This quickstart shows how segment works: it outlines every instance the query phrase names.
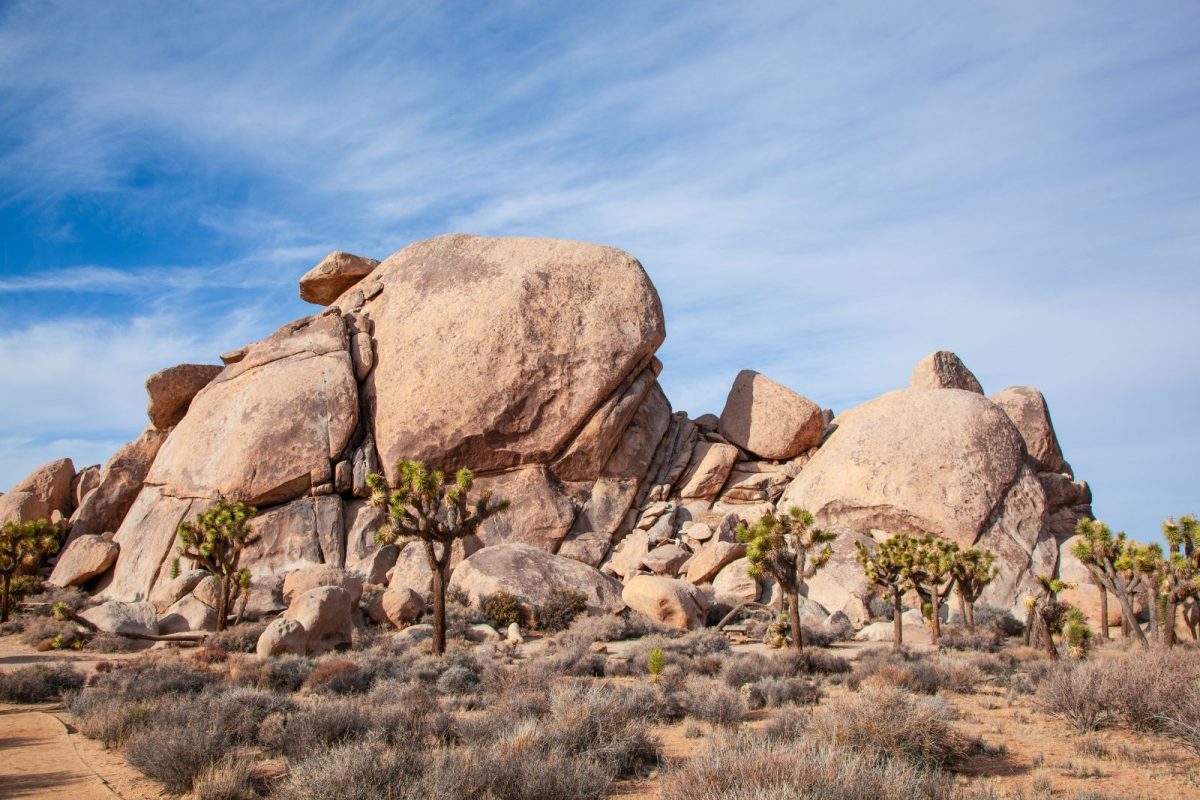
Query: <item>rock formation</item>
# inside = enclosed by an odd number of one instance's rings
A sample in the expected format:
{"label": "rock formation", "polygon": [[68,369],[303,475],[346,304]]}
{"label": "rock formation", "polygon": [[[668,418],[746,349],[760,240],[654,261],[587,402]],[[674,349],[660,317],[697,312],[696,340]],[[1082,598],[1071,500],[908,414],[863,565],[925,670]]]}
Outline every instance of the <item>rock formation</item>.
{"label": "rock formation", "polygon": [[147,381],[151,426],[100,469],[76,471],[68,459],[45,466],[0,499],[0,521],[61,514],[79,545],[59,560],[62,581],[102,587],[104,598],[130,603],[151,600],[165,629],[206,622],[201,580],[173,576],[177,526],[223,496],[256,505],[258,542],[243,557],[253,576],[249,614],[288,610],[289,624],[277,624],[261,649],[321,651],[350,641],[345,616],[357,614],[363,583],[389,587],[369,592],[372,618],[397,626],[411,621],[428,596],[430,575],[421,550],[374,543],[382,515],[367,503],[366,477],[411,457],[441,468],[472,467],[478,486],[512,501],[512,508],[454,547],[451,585],[476,600],[501,587],[536,605],[554,585],[586,592],[593,612],[634,607],[685,628],[702,623],[712,595],[777,603],[778,591],[750,577],[734,529],[776,509],[800,504],[838,534],[831,564],[807,586],[806,616],[840,612],[858,626],[867,623],[867,590],[852,547],[898,531],[932,534],[999,553],[1003,571],[983,602],[1015,609],[1037,574],[1055,574],[1061,544],[1090,510],[1091,491],[1064,462],[1044,398],[1035,388],[1015,387],[986,398],[976,378],[953,352],[937,351],[916,365],[910,384],[836,416],[792,389],[748,369],[736,375],[720,417],[674,412],[657,379],[664,366],[654,356],[665,335],[661,300],[639,262],[617,249],[575,242],[449,235],[413,244],[380,261],[335,252],[301,279],[301,296],[327,308],[221,357],[224,367],[184,365],[158,372]]}

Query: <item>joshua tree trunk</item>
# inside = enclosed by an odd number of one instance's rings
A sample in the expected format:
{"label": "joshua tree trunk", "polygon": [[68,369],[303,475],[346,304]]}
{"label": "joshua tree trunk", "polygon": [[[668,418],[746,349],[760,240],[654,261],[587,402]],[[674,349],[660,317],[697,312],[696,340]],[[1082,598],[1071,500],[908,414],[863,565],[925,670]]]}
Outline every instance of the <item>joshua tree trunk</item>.
{"label": "joshua tree trunk", "polygon": [[[1123,626],[1127,626],[1126,631],[1133,633],[1141,644],[1148,647],[1148,642],[1143,632],[1137,623],[1131,600],[1129,596],[1129,592],[1122,582],[1121,576],[1113,574],[1098,578],[1109,589],[1110,582],[1122,610]],[[1099,570],[1089,566],[1089,570],[1093,570],[1093,576],[1103,575]]]}
{"label": "joshua tree trunk", "polygon": [[893,644],[895,649],[899,649],[903,644],[902,610],[901,593],[899,587],[892,587],[893,603],[893,629],[894,633]]}
{"label": "joshua tree trunk", "polygon": [[972,621],[968,618],[966,610],[966,602],[960,590],[957,595],[959,615],[963,623],[967,628],[968,630],[973,632],[974,629]]}
{"label": "joshua tree trunk", "polygon": [[1046,651],[1051,660],[1058,660],[1059,656],[1050,628],[1042,618],[1039,628],[1039,635],[1043,638]]}
{"label": "joshua tree trunk", "polygon": [[6,573],[0,576],[2,579],[2,587],[0,587],[0,622],[7,622],[9,619],[9,612],[11,575]]}
{"label": "joshua tree trunk", "polygon": [[799,650],[803,648],[802,630],[799,606],[799,596],[798,592],[788,592],[789,612],[789,619],[792,638],[793,648]]}
{"label": "joshua tree trunk", "polygon": [[1102,583],[1096,582],[1100,592],[1101,633],[1103,638],[1107,640],[1111,638],[1109,632],[1108,592]]}
{"label": "joshua tree trunk", "polygon": [[216,627],[217,632],[225,630],[228,614],[231,582],[232,578],[229,574],[222,575],[218,600]]}
{"label": "joshua tree trunk", "polygon": [[442,558],[438,557],[432,542],[426,541],[424,545],[432,576],[434,630],[433,639],[433,654],[438,655],[444,654],[446,647],[445,574],[445,565],[441,562],[449,560],[449,547],[444,548],[445,552]]}
{"label": "joshua tree trunk", "polygon": [[1024,635],[1026,647],[1035,645],[1034,635],[1038,618],[1036,606],[1030,606],[1027,614]]}
{"label": "joshua tree trunk", "polygon": [[939,641],[941,632],[940,625],[940,600],[939,593],[935,587],[933,592],[931,592],[931,621],[932,643],[936,645]]}

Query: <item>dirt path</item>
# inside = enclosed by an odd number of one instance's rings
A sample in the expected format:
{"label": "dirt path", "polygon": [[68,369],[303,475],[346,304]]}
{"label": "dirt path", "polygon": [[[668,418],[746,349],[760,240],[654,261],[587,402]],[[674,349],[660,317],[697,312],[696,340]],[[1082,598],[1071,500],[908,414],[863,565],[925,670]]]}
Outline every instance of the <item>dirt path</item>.
{"label": "dirt path", "polygon": [[110,800],[118,796],[109,787],[78,754],[64,724],[55,716],[47,711],[30,709],[26,707],[0,706],[0,798],[32,798],[74,800]]}

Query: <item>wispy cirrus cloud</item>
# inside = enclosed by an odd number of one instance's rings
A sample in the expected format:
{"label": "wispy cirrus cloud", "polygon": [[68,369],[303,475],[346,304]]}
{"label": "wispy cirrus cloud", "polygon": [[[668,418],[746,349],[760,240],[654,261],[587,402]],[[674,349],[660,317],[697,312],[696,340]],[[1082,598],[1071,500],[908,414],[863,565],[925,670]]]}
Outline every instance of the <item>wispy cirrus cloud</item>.
{"label": "wispy cirrus cloud", "polygon": [[[1197,500],[1174,447],[1155,453],[1145,442],[1194,437],[1198,358],[1186,309],[1199,302],[1200,204],[1193,177],[1200,169],[1199,11],[1187,4],[1165,4],[1153,14],[1117,4],[1071,9],[990,3],[940,7],[912,3],[811,5],[752,3],[669,7],[621,2],[585,10],[500,2],[469,10],[424,4],[179,7],[134,3],[76,6],[12,3],[0,12],[0,210],[22,227],[22,241],[0,253],[0,336],[19,353],[0,365],[21,375],[55,354],[36,349],[42,323],[83,321],[53,341],[64,351],[94,323],[105,332],[95,351],[67,357],[77,375],[111,362],[126,382],[153,362],[211,357],[234,333],[256,337],[300,313],[294,279],[325,252],[336,247],[381,257],[416,238],[452,230],[586,239],[622,246],[643,260],[663,295],[669,322],[663,381],[677,407],[716,412],[737,369],[756,367],[839,410],[904,381],[919,356],[943,346],[959,351],[989,389],[1029,382],[1047,391],[1068,455],[1097,488],[1098,510],[1134,530]],[[114,386],[89,385],[85,417],[132,430],[134,397]],[[36,404],[38,388],[17,390],[8,416]],[[37,424],[42,441],[56,424],[48,411]],[[32,466],[23,454],[9,472]]]}

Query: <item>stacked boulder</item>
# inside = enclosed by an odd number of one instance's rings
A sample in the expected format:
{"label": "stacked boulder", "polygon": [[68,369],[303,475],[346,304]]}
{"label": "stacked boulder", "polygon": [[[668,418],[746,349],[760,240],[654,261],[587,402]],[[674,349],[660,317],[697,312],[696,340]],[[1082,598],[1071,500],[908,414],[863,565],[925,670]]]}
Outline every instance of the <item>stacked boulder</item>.
{"label": "stacked boulder", "polygon": [[367,609],[374,620],[397,626],[411,622],[429,599],[430,577],[422,550],[375,543],[383,517],[368,501],[367,475],[380,471],[393,480],[400,459],[421,459],[437,469],[475,469],[477,486],[513,503],[451,552],[452,586],[477,599],[501,586],[534,605],[554,585],[584,591],[595,613],[630,607],[682,628],[702,625],[715,598],[773,603],[779,592],[749,576],[736,525],[795,504],[813,511],[819,525],[838,532],[831,564],[809,584],[806,614],[844,613],[855,625],[866,622],[869,591],[854,559],[854,546],[899,531],[929,533],[999,553],[1003,571],[984,601],[1012,609],[1038,574],[1055,574],[1061,543],[1090,509],[1090,491],[1063,460],[1044,399],[1035,389],[1015,387],[986,398],[978,381],[953,353],[938,351],[919,362],[908,386],[838,415],[791,389],[749,369],[737,374],[720,417],[673,411],[657,379],[663,365],[654,356],[665,335],[661,301],[640,263],[617,249],[575,242],[451,235],[412,244],[382,261],[334,252],[301,280],[301,296],[325,309],[221,357],[223,366],[180,365],[148,379],[150,426],[103,467],[76,472],[69,461],[50,464],[0,498],[0,520],[58,515],[71,537],[52,580],[101,590],[105,600],[153,603],[167,628],[209,624],[194,584],[172,576],[178,526],[226,496],[258,507],[254,527],[260,539],[242,558],[252,574],[251,614],[284,613],[263,648],[315,651],[344,644],[343,598],[357,621],[359,601],[341,579],[289,593],[289,577],[330,569],[380,587]]}

